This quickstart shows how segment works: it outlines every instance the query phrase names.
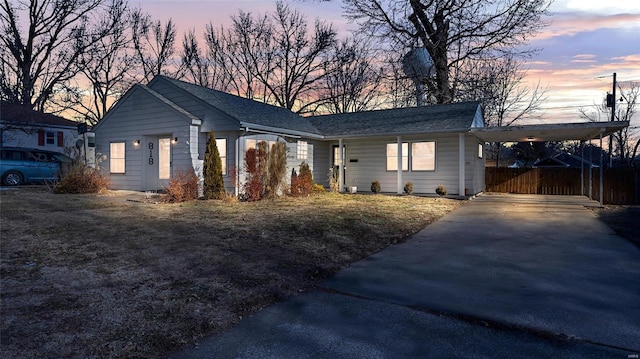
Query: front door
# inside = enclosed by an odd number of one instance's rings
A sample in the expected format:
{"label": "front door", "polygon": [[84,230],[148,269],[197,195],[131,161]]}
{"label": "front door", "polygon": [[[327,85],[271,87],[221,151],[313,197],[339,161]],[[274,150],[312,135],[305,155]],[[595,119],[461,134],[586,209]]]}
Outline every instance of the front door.
{"label": "front door", "polygon": [[145,164],[145,190],[157,190],[162,189],[168,186],[171,175],[171,137],[149,137],[147,142]]}

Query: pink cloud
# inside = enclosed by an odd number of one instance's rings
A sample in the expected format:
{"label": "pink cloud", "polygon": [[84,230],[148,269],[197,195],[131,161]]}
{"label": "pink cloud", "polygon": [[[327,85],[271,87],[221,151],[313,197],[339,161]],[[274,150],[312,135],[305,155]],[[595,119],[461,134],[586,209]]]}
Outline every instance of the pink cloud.
{"label": "pink cloud", "polygon": [[599,29],[610,28],[608,29],[621,28],[636,28],[640,27],[640,14],[627,14],[605,15],[607,16],[578,13],[556,13],[552,15],[550,26],[544,29],[534,37],[538,40],[561,36],[568,36],[583,32],[593,31]]}

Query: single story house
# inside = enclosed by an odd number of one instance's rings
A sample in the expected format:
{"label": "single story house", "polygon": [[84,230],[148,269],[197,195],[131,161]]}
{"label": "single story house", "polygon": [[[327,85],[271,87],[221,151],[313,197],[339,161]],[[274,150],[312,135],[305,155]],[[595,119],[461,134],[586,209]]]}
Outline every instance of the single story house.
{"label": "single story house", "polygon": [[35,111],[18,104],[10,104],[3,101],[0,104],[0,142],[2,146],[6,146],[36,148],[64,153],[75,146],[78,136],[78,123],[55,115]]}
{"label": "single story house", "polygon": [[287,145],[287,173],[306,161],[312,170],[314,181],[328,187],[330,168],[338,175],[341,191],[352,189],[368,192],[372,181],[379,180],[383,192],[401,193],[406,182],[412,181],[415,193],[434,193],[437,186],[442,183],[452,195],[472,195],[484,191],[484,141],[471,131],[484,126],[483,114],[478,102],[471,102],[310,117],[302,117],[289,110],[158,75],[147,85],[135,84],[94,128],[97,158],[103,161],[99,164],[110,176],[113,189],[156,190],[165,187],[172,175],[178,171],[193,168],[201,173],[209,130],[214,132],[223,165],[225,185],[228,191],[239,193],[233,183],[241,183],[245,151],[260,141],[284,141]]}

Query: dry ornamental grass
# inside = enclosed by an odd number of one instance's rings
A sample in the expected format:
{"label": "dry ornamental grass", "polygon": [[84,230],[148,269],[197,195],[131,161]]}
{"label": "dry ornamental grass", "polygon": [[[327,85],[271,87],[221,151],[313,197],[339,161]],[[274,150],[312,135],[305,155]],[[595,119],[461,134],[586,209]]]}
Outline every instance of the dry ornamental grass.
{"label": "dry ornamental grass", "polygon": [[111,192],[105,195],[54,195],[35,186],[0,192],[1,226],[1,297],[0,358],[139,358],[162,357],[205,336],[223,332],[242,318],[278,301],[313,288],[336,271],[389,245],[400,242],[461,204],[456,200],[407,196],[353,195],[324,194],[301,198],[288,198],[246,203],[215,201],[198,201],[179,204],[162,204],[147,200],[143,194],[132,192]]}

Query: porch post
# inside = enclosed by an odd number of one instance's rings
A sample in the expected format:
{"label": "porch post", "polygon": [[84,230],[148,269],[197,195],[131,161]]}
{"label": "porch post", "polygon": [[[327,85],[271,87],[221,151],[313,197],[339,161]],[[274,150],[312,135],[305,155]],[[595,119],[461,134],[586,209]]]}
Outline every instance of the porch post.
{"label": "porch post", "polygon": [[402,138],[401,136],[397,136],[397,169],[398,167],[397,174],[397,194],[402,194],[403,192],[403,187],[402,185],[403,177],[402,156],[403,158],[402,147]]}
{"label": "porch post", "polygon": [[601,150],[600,151],[600,178],[599,189],[600,193],[599,198],[600,206],[603,206],[603,154],[602,145],[603,133],[604,129],[601,129],[600,134],[600,146]]}
{"label": "porch post", "polygon": [[[239,175],[240,171],[237,169],[240,168],[240,157],[241,159],[240,150],[240,143],[241,139],[245,139],[243,137],[239,136],[238,136],[235,141],[235,168],[236,168],[233,181],[235,183],[234,190],[234,194],[236,198],[239,196]],[[227,172],[231,175],[232,173]]]}
{"label": "porch post", "polygon": [[344,155],[343,150],[343,140],[339,138],[339,149],[338,153],[339,159],[338,158],[339,171],[338,175],[339,191],[340,193],[344,192],[344,178],[343,174],[345,171],[343,160]]}
{"label": "porch post", "polygon": [[459,190],[459,196],[466,196],[465,189],[465,181],[466,177],[465,164],[465,133],[459,133],[459,177],[458,182]]}

